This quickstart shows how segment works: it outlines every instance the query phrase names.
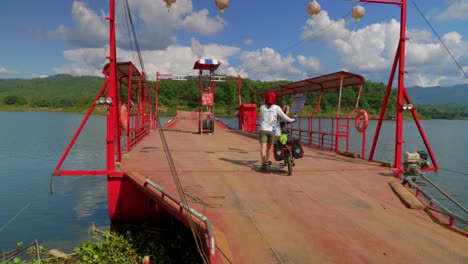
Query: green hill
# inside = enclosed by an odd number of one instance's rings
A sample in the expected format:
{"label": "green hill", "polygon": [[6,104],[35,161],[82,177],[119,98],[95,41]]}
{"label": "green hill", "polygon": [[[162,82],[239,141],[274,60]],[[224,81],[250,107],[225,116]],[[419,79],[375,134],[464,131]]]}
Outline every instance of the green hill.
{"label": "green hill", "polygon": [[103,78],[87,76],[85,77],[76,77],[69,75],[62,74],[45,78],[25,79],[0,79],[0,109],[11,109],[46,108],[50,108],[54,109],[59,108],[71,108],[72,111],[81,109],[88,105],[94,100],[97,93],[104,82]]}
{"label": "green hill", "polygon": [[[27,79],[0,79],[0,110],[7,111],[62,111],[85,112],[93,102],[99,90],[104,83],[104,78],[91,76],[82,76],[78,77],[62,74],[45,78]],[[173,115],[177,109],[188,110],[198,110],[199,98],[199,87],[198,78],[194,78],[193,81],[185,81],[165,80],[160,82],[160,94],[159,101],[161,114]],[[233,115],[237,110],[237,83],[216,83],[215,102],[215,114],[219,116],[226,115]],[[375,117],[379,114],[386,88],[385,84],[367,81],[363,88],[359,107],[367,110],[370,115]],[[452,105],[438,106],[430,106],[418,105],[418,114],[424,118],[468,118],[468,106],[456,106]],[[287,81],[265,82],[242,79],[242,102],[260,104],[262,99],[251,95],[256,91],[263,90],[287,83]],[[335,116],[336,108],[338,97],[338,90],[325,91],[321,101],[321,108],[317,116]],[[341,113],[345,114],[354,108],[358,91],[358,87],[343,89]],[[319,93],[309,93],[306,102],[306,106],[300,114],[308,116],[315,108]],[[395,90],[393,90],[388,104],[387,115],[394,115],[396,104]],[[278,99],[278,104],[292,104],[292,98],[284,98],[283,103]],[[154,97],[154,82],[150,82],[151,91],[149,96]]]}

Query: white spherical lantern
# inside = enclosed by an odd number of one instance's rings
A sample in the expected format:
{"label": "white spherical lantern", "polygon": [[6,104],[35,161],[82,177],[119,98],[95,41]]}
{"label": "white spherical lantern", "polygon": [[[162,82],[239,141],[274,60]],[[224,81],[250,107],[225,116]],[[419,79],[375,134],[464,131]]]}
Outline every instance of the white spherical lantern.
{"label": "white spherical lantern", "polygon": [[224,9],[228,7],[229,5],[229,0],[215,0],[215,3],[218,8],[220,12],[220,13],[224,13]]}
{"label": "white spherical lantern", "polygon": [[307,11],[311,16],[313,19],[319,13],[321,9],[320,4],[318,4],[315,0],[311,2],[307,5]]}
{"label": "white spherical lantern", "polygon": [[168,13],[170,9],[172,4],[176,2],[176,0],[164,0],[162,1],[166,2],[166,6],[168,10]]}
{"label": "white spherical lantern", "polygon": [[357,5],[355,6],[354,6],[351,12],[351,16],[355,19],[356,22],[359,22],[361,18],[365,15],[365,11],[364,7],[360,6],[361,5]]}

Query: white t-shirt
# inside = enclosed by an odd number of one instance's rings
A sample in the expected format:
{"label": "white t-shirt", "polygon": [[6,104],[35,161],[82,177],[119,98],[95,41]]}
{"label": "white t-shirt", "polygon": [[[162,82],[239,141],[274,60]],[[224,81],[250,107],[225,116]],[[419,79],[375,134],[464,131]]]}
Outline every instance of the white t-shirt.
{"label": "white t-shirt", "polygon": [[278,105],[273,105],[269,108],[268,109],[266,105],[262,105],[260,108],[259,112],[259,126],[260,126],[259,130],[275,132],[275,131],[280,128],[277,127],[278,116],[280,117],[287,122],[292,122],[293,120],[286,115]]}

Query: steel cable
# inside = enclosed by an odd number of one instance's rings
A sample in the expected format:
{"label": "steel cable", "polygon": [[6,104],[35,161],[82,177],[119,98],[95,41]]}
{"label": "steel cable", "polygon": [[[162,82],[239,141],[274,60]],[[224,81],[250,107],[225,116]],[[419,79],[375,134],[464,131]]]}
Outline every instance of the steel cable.
{"label": "steel cable", "polygon": [[[129,19],[127,15],[128,13],[129,12],[125,13],[124,11],[126,19],[127,32],[129,40],[130,48],[132,52],[133,61],[135,61],[133,45],[133,43],[131,39],[131,35],[130,30]],[[129,9],[128,5],[128,1],[124,0],[122,0],[123,5],[127,8],[125,9]]]}
{"label": "steel cable", "polygon": [[[125,0],[126,4],[125,6],[126,8],[127,14],[131,27],[135,44],[141,68],[142,68],[142,72],[146,74],[146,73],[143,61],[141,54],[141,52],[134,25],[130,9],[128,2],[128,0]],[[146,76],[145,77],[146,79]]]}
{"label": "steel cable", "polygon": [[419,13],[423,18],[430,28],[435,35],[442,44],[450,56],[457,65],[460,70],[464,75],[466,79],[468,79],[468,75],[467,74],[451,52],[447,46],[443,41],[435,30],[430,23],[426,17],[424,16],[419,8],[413,0],[411,0],[413,4],[416,8]]}
{"label": "steel cable", "polygon": [[162,126],[158,118],[158,129],[160,137],[163,147],[171,172],[172,176],[181,200],[182,205],[184,208],[184,214],[190,227],[193,236],[199,253],[202,258],[203,262],[207,264],[210,263],[208,257],[202,248],[202,238],[195,232],[195,228],[191,214],[189,210],[188,211],[189,206],[179,178],[179,176],[174,163],[163,131]]}

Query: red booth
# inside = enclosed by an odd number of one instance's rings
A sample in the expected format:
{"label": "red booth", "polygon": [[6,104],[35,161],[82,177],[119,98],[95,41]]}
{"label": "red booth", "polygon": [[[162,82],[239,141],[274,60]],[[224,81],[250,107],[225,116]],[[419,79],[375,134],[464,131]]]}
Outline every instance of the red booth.
{"label": "red booth", "polygon": [[251,132],[256,132],[257,130],[257,108],[256,104],[241,104],[239,108],[239,122],[241,127],[239,129],[244,131]]}

